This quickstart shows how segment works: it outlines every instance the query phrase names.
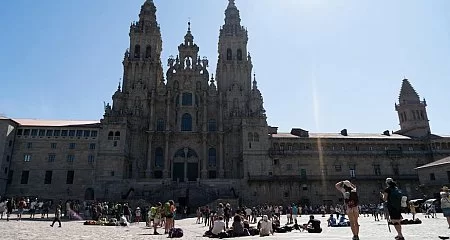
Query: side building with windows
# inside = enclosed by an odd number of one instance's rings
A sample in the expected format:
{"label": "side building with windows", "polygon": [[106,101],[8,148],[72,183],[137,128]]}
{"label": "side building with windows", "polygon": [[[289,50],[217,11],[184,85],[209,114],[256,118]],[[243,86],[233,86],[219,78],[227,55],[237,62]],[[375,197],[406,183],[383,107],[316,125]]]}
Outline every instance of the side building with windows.
{"label": "side building with windows", "polygon": [[6,122],[11,122],[15,127],[12,149],[8,155],[11,160],[7,177],[7,192],[9,196],[36,196],[54,199],[70,199],[74,197],[78,198],[82,197],[86,199],[93,200],[92,194],[95,183],[97,172],[96,164],[98,140],[100,126],[98,121],[53,121],[26,119],[14,119],[12,120],[0,120],[1,126]]}

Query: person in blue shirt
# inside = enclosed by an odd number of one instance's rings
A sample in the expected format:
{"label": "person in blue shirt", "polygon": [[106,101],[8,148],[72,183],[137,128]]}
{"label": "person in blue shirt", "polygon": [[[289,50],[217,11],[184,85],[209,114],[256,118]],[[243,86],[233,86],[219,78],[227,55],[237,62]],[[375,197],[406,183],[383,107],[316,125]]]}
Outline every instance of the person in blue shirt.
{"label": "person in blue shirt", "polygon": [[327,221],[328,223],[329,228],[331,226],[335,226],[336,224],[336,217],[335,219],[332,213]]}

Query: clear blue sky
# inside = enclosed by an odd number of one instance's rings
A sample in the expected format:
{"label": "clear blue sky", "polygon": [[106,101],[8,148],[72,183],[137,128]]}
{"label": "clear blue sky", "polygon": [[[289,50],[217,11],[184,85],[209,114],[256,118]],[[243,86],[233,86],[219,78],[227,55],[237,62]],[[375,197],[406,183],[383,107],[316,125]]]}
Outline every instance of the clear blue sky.
{"label": "clear blue sky", "polygon": [[[398,130],[398,119],[394,108],[404,75],[409,79],[421,98],[426,97],[432,130],[436,134],[450,134],[450,110],[450,1],[444,0],[423,1],[407,0],[392,1],[388,0],[371,1],[351,0],[344,1],[328,0],[235,0],[241,12],[242,23],[249,31],[249,51],[251,52],[259,87],[263,95],[269,124],[285,131],[298,127],[314,132],[338,132],[345,127],[351,132],[380,133],[385,130]],[[140,7],[144,0],[80,0],[72,1],[50,0],[16,0],[0,2],[0,74],[1,81],[0,112],[12,118],[69,119],[99,120],[103,113],[103,100],[109,103],[122,75],[122,62],[124,51],[129,45],[128,31],[131,22],[137,20]],[[165,70],[168,56],[177,54],[177,48],[186,32],[186,22],[191,19],[193,32],[201,54],[210,60],[210,73],[215,73],[219,28],[223,23],[227,0],[156,0],[158,22],[161,26],[163,41],[163,62]]]}

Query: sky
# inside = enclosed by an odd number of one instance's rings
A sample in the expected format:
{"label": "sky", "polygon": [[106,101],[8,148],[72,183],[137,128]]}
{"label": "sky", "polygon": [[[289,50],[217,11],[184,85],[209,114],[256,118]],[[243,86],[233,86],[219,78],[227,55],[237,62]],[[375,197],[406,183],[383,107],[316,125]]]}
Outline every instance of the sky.
{"label": "sky", "polygon": [[[420,97],[426,99],[432,132],[436,134],[450,134],[450,93],[450,1],[386,0],[371,1],[365,0],[236,0],[243,24],[248,29],[249,39],[248,49],[251,54],[259,89],[262,93],[269,125],[279,127],[279,132],[288,132],[293,128],[301,128],[313,132],[338,132],[345,128],[351,133],[381,133],[385,130],[399,130],[398,119],[394,106],[398,99],[402,78],[408,78]],[[102,118],[104,102],[110,102],[123,73],[122,61],[125,50],[129,47],[129,25],[137,19],[143,0],[80,0],[72,1],[50,0],[0,1],[0,113],[12,118],[98,120]],[[227,0],[154,0],[163,40],[162,64],[166,71],[167,57],[178,54],[177,47],[183,40],[189,19],[192,24],[192,31],[202,56],[207,56],[210,62],[209,72],[215,74],[219,31],[223,23]]]}

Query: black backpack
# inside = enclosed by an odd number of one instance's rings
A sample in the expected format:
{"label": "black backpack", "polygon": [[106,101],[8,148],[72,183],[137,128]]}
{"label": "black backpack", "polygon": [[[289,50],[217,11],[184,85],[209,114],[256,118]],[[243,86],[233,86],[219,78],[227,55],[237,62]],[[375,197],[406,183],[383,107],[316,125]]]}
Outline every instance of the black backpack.
{"label": "black backpack", "polygon": [[180,228],[173,228],[169,230],[169,238],[179,238],[183,237],[183,230]]}

